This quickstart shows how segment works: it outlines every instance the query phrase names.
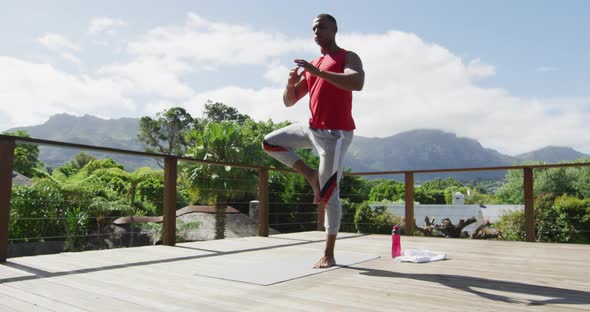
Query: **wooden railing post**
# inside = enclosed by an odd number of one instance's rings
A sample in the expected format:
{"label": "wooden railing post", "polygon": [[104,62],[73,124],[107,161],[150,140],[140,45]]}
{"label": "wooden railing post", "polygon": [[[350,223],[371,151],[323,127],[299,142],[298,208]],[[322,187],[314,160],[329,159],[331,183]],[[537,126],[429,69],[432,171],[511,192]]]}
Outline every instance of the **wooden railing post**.
{"label": "wooden railing post", "polygon": [[267,168],[259,168],[259,179],[258,198],[259,202],[258,213],[258,236],[268,237],[269,233],[269,172]]}
{"label": "wooden railing post", "polygon": [[12,184],[12,174],[14,157],[15,143],[15,139],[6,139],[2,138],[0,141],[0,263],[5,262],[8,256],[9,219],[10,215],[11,194]]}
{"label": "wooden railing post", "polygon": [[405,172],[405,232],[406,235],[413,235],[414,231],[414,172]]}
{"label": "wooden railing post", "polygon": [[532,168],[524,168],[524,201],[525,205],[524,209],[525,215],[525,222],[526,242],[533,242],[536,240],[535,235],[535,223],[534,200],[534,177]]}
{"label": "wooden railing post", "polygon": [[174,246],[176,242],[176,211],[177,189],[177,170],[178,162],[177,157],[169,156],[165,157],[164,174],[164,202],[163,225],[163,245]]}

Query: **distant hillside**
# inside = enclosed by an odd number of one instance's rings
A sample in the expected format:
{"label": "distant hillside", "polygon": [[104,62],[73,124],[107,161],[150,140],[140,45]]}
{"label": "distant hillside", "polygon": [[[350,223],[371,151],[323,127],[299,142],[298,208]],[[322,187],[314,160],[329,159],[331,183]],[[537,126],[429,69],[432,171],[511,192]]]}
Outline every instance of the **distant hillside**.
{"label": "distant hillside", "polygon": [[[475,139],[458,137],[454,134],[438,130],[419,129],[405,132],[384,138],[372,138],[356,136],[346,156],[345,165],[356,172],[365,171],[392,171],[412,169],[422,169],[501,166],[538,160],[553,163],[563,161],[569,161],[589,156],[568,147],[548,147],[517,156],[508,156],[483,146]],[[60,141],[143,151],[143,146],[137,139],[139,118],[126,118],[106,120],[89,115],[78,117],[66,114],[60,114],[53,116],[42,125],[10,129],[9,131],[20,129],[28,131],[31,137]],[[415,176],[417,181],[429,180],[435,177],[454,177],[461,180],[502,179],[506,172],[482,171],[483,172],[419,175]],[[69,161],[80,151],[67,149],[42,147],[40,157],[46,165],[54,167]],[[126,170],[133,170],[142,166],[158,167],[154,160],[138,157],[115,155],[94,154],[100,157],[111,157],[125,165]]]}
{"label": "distant hillside", "polygon": [[[66,114],[53,115],[46,123],[36,126],[15,128],[7,131],[25,130],[34,138],[107,147],[140,151],[144,150],[143,145],[137,139],[139,124],[139,118],[103,119],[89,115],[79,117]],[[40,158],[48,167],[55,167],[71,160],[74,156],[82,151],[70,149],[40,146]],[[157,164],[154,160],[147,158],[83,151],[100,158],[110,157],[123,164],[127,170],[133,170],[145,166],[156,168]]]}
{"label": "distant hillside", "polygon": [[[503,155],[494,150],[482,147],[480,143],[473,139],[458,137],[454,134],[436,130],[413,130],[385,138],[371,138],[355,137],[347,155],[346,165],[352,167],[356,171],[394,171],[412,169],[426,169],[472,167],[497,166],[510,165],[514,160],[509,156]],[[452,176],[462,180],[483,179],[498,179],[504,176],[506,172],[477,172],[473,173],[454,173],[446,175],[429,174],[416,177],[417,180],[431,179],[436,176]],[[359,164],[363,165],[356,170],[354,168]]]}
{"label": "distant hillside", "polygon": [[535,161],[541,161],[549,163],[554,163],[562,161],[571,161],[576,160],[582,158],[586,158],[590,157],[590,155],[585,154],[577,151],[572,148],[568,147],[549,146],[544,148],[533,151],[528,153],[517,155],[516,157],[520,162]]}

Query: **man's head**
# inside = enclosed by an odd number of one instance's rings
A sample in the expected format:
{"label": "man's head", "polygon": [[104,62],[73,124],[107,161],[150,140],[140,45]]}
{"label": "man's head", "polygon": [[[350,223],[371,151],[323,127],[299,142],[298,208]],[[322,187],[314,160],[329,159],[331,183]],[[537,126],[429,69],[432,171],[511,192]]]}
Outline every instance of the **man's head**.
{"label": "man's head", "polygon": [[328,14],[319,14],[313,21],[312,29],[314,33],[314,39],[317,44],[323,47],[330,45],[331,43],[335,41],[335,37],[337,30],[337,24],[336,19],[332,16]]}

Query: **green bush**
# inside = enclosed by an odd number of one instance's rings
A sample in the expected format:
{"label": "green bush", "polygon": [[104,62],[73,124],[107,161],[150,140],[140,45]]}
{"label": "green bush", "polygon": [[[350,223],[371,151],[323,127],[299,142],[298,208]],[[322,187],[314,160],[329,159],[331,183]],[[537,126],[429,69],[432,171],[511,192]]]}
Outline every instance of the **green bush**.
{"label": "green bush", "polygon": [[563,195],[555,199],[553,207],[557,216],[558,222],[560,224],[567,224],[565,234],[567,234],[566,241],[576,243],[590,243],[590,199],[581,199],[567,195]]}
{"label": "green bush", "polygon": [[390,213],[382,206],[376,208],[374,212],[366,201],[356,207],[356,212],[354,220],[356,230],[361,233],[384,234],[390,234],[394,225],[401,223],[401,218]]}
{"label": "green bush", "polygon": [[[44,237],[48,237],[63,236],[64,233],[62,224],[59,218],[61,217],[60,210],[63,204],[63,197],[61,193],[48,187],[41,187],[15,186],[12,190],[10,215],[9,238],[13,240],[34,241],[45,241]],[[63,240],[62,237],[57,240]]]}
{"label": "green bush", "polygon": [[[535,233],[537,241],[546,242],[577,243],[590,243],[590,200],[582,199],[565,194],[555,198],[554,194],[540,194],[535,199]],[[503,216],[494,226],[501,232],[504,239],[511,240],[525,240],[525,225],[524,212],[513,212]]]}
{"label": "green bush", "polygon": [[506,240],[519,241],[523,241],[525,238],[525,230],[524,211],[513,211],[502,216],[499,221],[495,222],[494,225],[495,228],[502,233],[502,238]]}
{"label": "green bush", "polygon": [[405,184],[401,183],[394,180],[380,180],[379,183],[372,187],[369,194],[369,200],[373,202],[392,201],[404,198],[405,190]]}

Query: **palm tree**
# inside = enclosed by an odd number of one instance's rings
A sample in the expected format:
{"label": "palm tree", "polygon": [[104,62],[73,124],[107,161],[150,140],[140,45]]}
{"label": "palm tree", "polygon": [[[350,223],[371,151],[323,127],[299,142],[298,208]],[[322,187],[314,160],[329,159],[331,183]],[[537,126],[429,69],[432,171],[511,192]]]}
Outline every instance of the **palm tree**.
{"label": "palm tree", "polygon": [[142,167],[132,172],[128,172],[119,168],[111,168],[94,170],[93,175],[98,177],[106,175],[111,176],[118,177],[128,182],[127,192],[126,195],[130,209],[124,210],[129,212],[131,221],[130,225],[131,231],[130,239],[129,243],[131,248],[134,244],[134,217],[137,212],[136,194],[138,185],[143,182],[149,179],[163,179],[163,174],[162,170],[154,170],[148,167]]}
{"label": "palm tree", "polygon": [[88,208],[88,212],[94,216],[96,220],[97,230],[97,241],[101,250],[104,246],[104,239],[101,237],[102,233],[102,228],[108,221],[108,217],[116,213],[120,215],[129,214],[133,212],[133,208],[129,205],[123,200],[119,200],[113,201],[101,196],[92,198],[91,203]]}
{"label": "palm tree", "polygon": [[48,187],[61,193],[63,199],[59,213],[64,229],[69,244],[69,250],[72,251],[76,248],[72,231],[77,231],[77,225],[80,225],[81,220],[73,220],[74,214],[85,218],[86,215],[79,213],[81,207],[73,207],[76,202],[79,206],[83,206],[87,202],[90,197],[91,190],[86,183],[88,177],[83,173],[78,173],[68,177],[62,172],[58,170],[54,170],[51,175],[44,171],[40,170],[35,170],[41,178],[35,178],[33,182],[35,186],[44,187]]}
{"label": "palm tree", "polygon": [[[216,239],[224,239],[226,211],[228,201],[244,198],[248,195],[256,192],[257,182],[254,171],[237,168],[232,168],[228,166],[217,166],[201,164],[188,164],[183,166],[181,172],[188,183],[193,200],[197,198],[216,207]],[[243,146],[243,140],[236,122],[209,122],[202,131],[192,131],[188,135],[194,145],[188,152],[188,156],[199,159],[226,162],[242,163],[248,160],[253,154],[248,153],[248,148]]]}

